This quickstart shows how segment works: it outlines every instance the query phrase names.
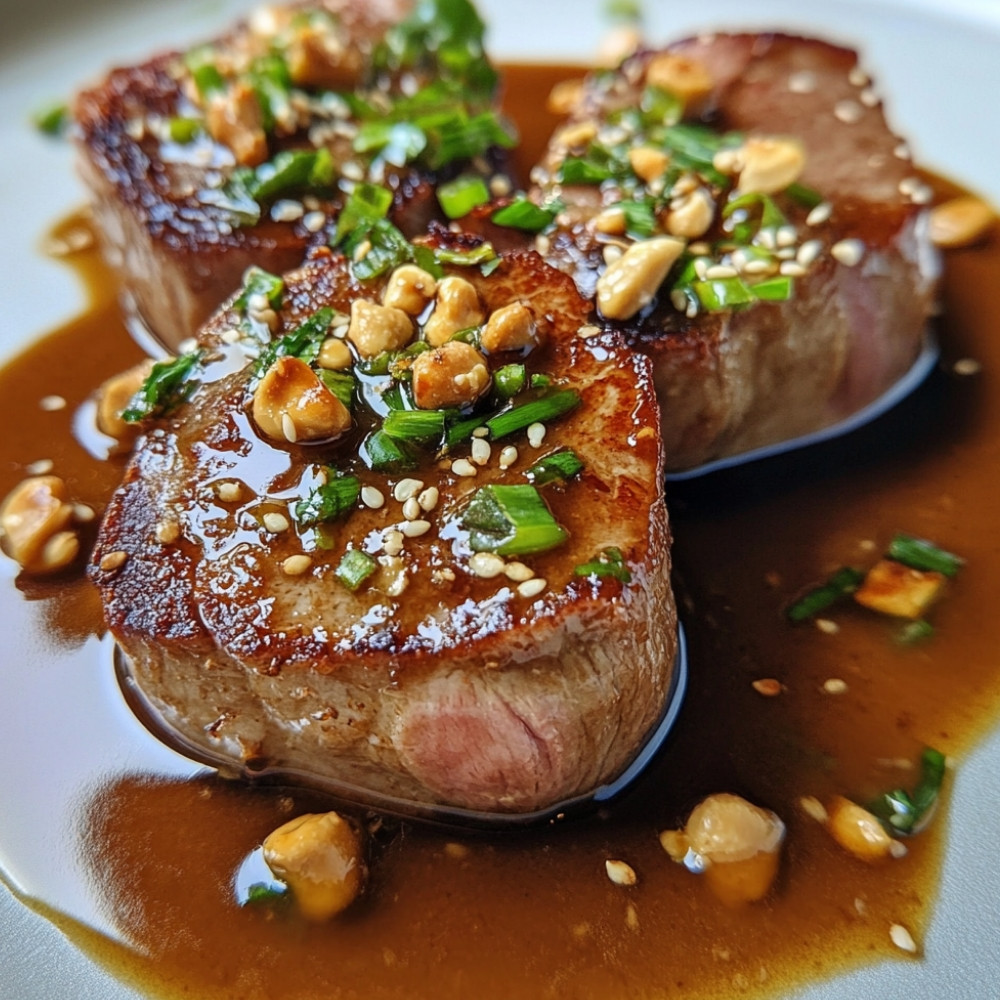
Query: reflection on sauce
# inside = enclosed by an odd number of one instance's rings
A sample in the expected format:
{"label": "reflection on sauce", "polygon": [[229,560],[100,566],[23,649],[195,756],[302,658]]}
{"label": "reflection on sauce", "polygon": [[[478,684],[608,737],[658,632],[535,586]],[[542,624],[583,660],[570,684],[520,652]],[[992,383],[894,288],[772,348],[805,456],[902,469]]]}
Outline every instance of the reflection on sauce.
{"label": "reflection on sauce", "polygon": [[[898,762],[916,762],[925,743],[960,758],[994,721],[999,700],[999,530],[991,470],[1000,467],[1000,391],[989,372],[1000,368],[1000,299],[996,293],[1000,248],[988,246],[949,257],[942,369],[899,409],[846,439],[704,480],[670,486],[679,597],[687,626],[692,667],[688,700],[666,748],[627,794],[603,813],[570,824],[498,837],[463,837],[388,822],[374,836],[371,891],[362,903],[328,926],[313,926],[263,906],[238,907],[232,880],[267,832],[297,813],[323,809],[323,802],[302,791],[244,787],[202,774],[189,780],[115,773],[80,806],[81,851],[94,895],[120,937],[113,943],[54,916],[79,947],[148,995],[281,1000],[294,997],[600,997],[766,995],[879,958],[897,956],[887,929],[899,922],[920,942],[933,912],[947,810],[901,859],[874,868],[846,856],[798,804],[802,796],[864,798],[917,779]],[[77,499],[101,509],[121,470],[121,461],[97,462],[72,437],[73,415],[99,381],[139,359],[110,301],[108,281],[89,252],[78,255],[96,302],[90,312],[0,372],[0,412],[4,429],[0,491],[10,490],[33,460],[50,459]],[[946,600],[934,610],[935,637],[913,648],[893,644],[894,625],[851,607],[835,613],[837,633],[788,625],[780,613],[789,596],[844,562],[870,563],[897,529],[931,538],[969,560]],[[779,813],[789,829],[777,892],[751,909],[725,909],[698,879],[668,859],[656,835],[679,825],[694,802],[714,791],[734,792]],[[111,670],[83,640],[101,629],[91,587],[73,576],[57,581],[16,580],[25,597],[45,606],[30,626],[59,639],[60,655],[80,658],[80,672]],[[509,77],[514,116],[533,123],[524,154],[529,160],[552,124],[532,116],[560,70],[516,67]],[[626,861],[639,875],[634,888],[611,884],[603,866],[609,857]],[[967,356],[983,362],[983,373],[964,378],[949,374],[954,361]],[[751,685],[765,676],[782,682],[781,695],[764,699]],[[55,394],[67,399],[66,409],[40,412],[37,400]],[[74,711],[52,692],[52,716]],[[823,692],[830,678],[846,682],[841,694]]]}

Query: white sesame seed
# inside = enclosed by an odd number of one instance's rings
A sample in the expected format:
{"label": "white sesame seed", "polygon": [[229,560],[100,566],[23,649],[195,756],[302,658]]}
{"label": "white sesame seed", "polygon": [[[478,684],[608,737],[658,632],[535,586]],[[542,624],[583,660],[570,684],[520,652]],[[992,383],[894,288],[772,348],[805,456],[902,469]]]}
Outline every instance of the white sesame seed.
{"label": "white sesame seed", "polygon": [[530,567],[519,561],[507,563],[504,569],[505,576],[512,581],[522,583],[533,578],[534,574]]}
{"label": "white sesame seed", "polygon": [[100,569],[106,572],[111,572],[116,571],[122,567],[128,559],[128,553],[122,550],[116,550],[106,554],[101,558],[99,563]]}
{"label": "white sesame seed", "polygon": [[477,552],[469,558],[469,567],[472,573],[478,577],[485,579],[491,579],[503,573],[505,567],[504,560],[493,552]]}
{"label": "white sesame seed", "polygon": [[776,233],[773,228],[761,228],[753,241],[766,249],[772,250],[776,249],[777,244]]}
{"label": "white sesame seed", "polygon": [[822,251],[822,241],[813,239],[805,242],[798,249],[796,256],[796,260],[806,268],[816,261]]}
{"label": "white sesame seed", "polygon": [[588,339],[599,335],[601,332],[600,328],[592,324],[588,324],[579,328],[577,332],[579,337],[583,339]]}
{"label": "white sesame seed", "polygon": [[66,408],[67,403],[66,399],[59,395],[48,395],[39,400],[39,405],[42,410],[52,412]]}
{"label": "white sesame seed", "polygon": [[716,264],[707,268],[704,276],[705,280],[714,280],[732,278],[737,276],[738,272],[736,268],[729,265],[721,264]]}
{"label": "white sesame seed", "polygon": [[794,260],[796,256],[796,248],[789,246],[777,250],[775,256],[780,260],[787,261]]}
{"label": "white sesame seed", "polygon": [[701,241],[689,244],[688,251],[693,255],[707,255],[711,253],[711,246],[705,242]]}
{"label": "white sesame seed", "polygon": [[411,497],[417,495],[424,487],[424,482],[422,481],[410,478],[404,478],[397,482],[393,490],[393,498],[398,502],[402,503]]}
{"label": "white sesame seed", "polygon": [[621,247],[613,244],[606,244],[602,251],[602,257],[606,265],[609,265],[620,259],[623,255],[623,251]]}
{"label": "white sesame seed", "polygon": [[823,202],[811,209],[806,218],[806,224],[811,227],[815,227],[824,223],[829,220],[832,210],[832,204]]}
{"label": "white sesame seed", "polygon": [[535,250],[543,257],[547,255],[551,248],[551,241],[548,236],[540,235],[535,238]]}
{"label": "white sesame seed", "polygon": [[829,817],[826,809],[820,800],[812,796],[805,796],[799,799],[799,805],[803,812],[811,818],[820,823],[826,823]]}
{"label": "white sesame seed", "polygon": [[749,275],[762,274],[769,272],[773,266],[772,262],[768,260],[758,259],[754,259],[746,262],[742,269],[744,273]]}
{"label": "white sesame seed", "polygon": [[670,294],[671,302],[674,308],[678,311],[684,311],[687,304],[687,297],[684,291],[679,289],[673,289]]}
{"label": "white sesame seed", "polygon": [[319,231],[325,225],[327,218],[324,212],[318,211],[310,211],[303,217],[302,221],[303,225],[308,232],[315,233]]}
{"label": "white sesame seed", "polygon": [[439,500],[439,490],[435,487],[431,487],[421,492],[418,497],[418,503],[421,509],[426,512],[432,512],[436,507]]}
{"label": "white sesame seed", "polygon": [[198,345],[197,341],[194,337],[190,337],[183,340],[178,346],[178,353],[181,354],[190,353],[197,349]]}
{"label": "white sesame seed", "polygon": [[239,330],[232,328],[223,331],[220,335],[220,340],[224,343],[232,345],[237,343],[241,340],[243,335]]}
{"label": "white sesame seed", "polygon": [[864,254],[865,246],[861,239],[848,239],[840,240],[831,247],[831,254],[837,261],[846,266],[851,267],[856,266],[861,260]]}
{"label": "white sesame seed", "polygon": [[402,551],[405,541],[405,537],[402,532],[396,529],[392,529],[386,533],[383,540],[382,547],[384,552],[388,555],[392,556],[397,555]]}
{"label": "white sesame seed", "polygon": [[177,540],[180,535],[180,526],[175,520],[163,520],[157,523],[154,533],[157,542],[164,544],[170,544]]}
{"label": "white sesame seed", "polygon": [[637,875],[633,868],[624,861],[612,859],[608,859],[605,863],[606,872],[608,877],[614,884],[622,886],[634,886],[637,882]]}
{"label": "white sesame seed", "polygon": [[506,470],[516,463],[518,456],[518,452],[516,447],[510,445],[504,447],[501,451],[498,464],[501,470]]}
{"label": "white sesame seed", "polygon": [[41,459],[33,462],[26,466],[26,472],[30,475],[34,476],[41,475],[45,475],[51,472],[54,467],[54,462],[50,459]]}
{"label": "white sesame seed", "polygon": [[839,633],[840,627],[835,621],[824,618],[817,618],[815,621],[815,625],[817,629],[825,634],[831,635]]}
{"label": "white sesame seed", "polygon": [[341,164],[341,173],[346,178],[358,182],[364,180],[364,171],[360,164],[354,161],[347,161]]}
{"label": "white sesame seed", "polygon": [[489,435],[489,429],[486,427],[478,427],[473,430],[472,435],[473,438],[487,438]]}
{"label": "white sesame seed", "polygon": [[288,519],[282,513],[271,511],[264,514],[262,518],[262,523],[265,529],[272,533],[279,533],[288,530],[290,526]]}
{"label": "white sesame seed", "polygon": [[462,477],[472,477],[477,475],[477,467],[471,463],[468,459],[462,458],[454,461],[451,465],[451,471],[456,475]]}
{"label": "white sesame seed", "polygon": [[908,854],[908,847],[899,840],[892,840],[889,846],[889,854],[895,859],[900,859],[904,857]]}
{"label": "white sesame seed", "polygon": [[485,466],[489,461],[492,452],[492,448],[488,440],[481,438],[474,438],[471,443],[471,458],[474,463],[479,466]]}
{"label": "white sesame seed", "polygon": [[402,510],[404,518],[408,521],[413,521],[418,519],[423,512],[416,497],[411,497],[404,502]]}
{"label": "white sesame seed", "polygon": [[823,691],[828,694],[835,695],[846,693],[848,686],[844,680],[837,678],[830,678],[823,683]]}
{"label": "white sesame seed", "polygon": [[438,584],[442,582],[453,582],[456,578],[454,571],[448,567],[433,570],[432,579],[434,583]]}
{"label": "white sesame seed", "polygon": [[869,74],[865,70],[859,66],[855,66],[849,71],[848,80],[852,86],[859,87],[865,87],[871,82]]}
{"label": "white sesame seed", "polygon": [[794,246],[797,242],[798,238],[798,231],[794,226],[786,225],[778,228],[776,235],[776,242],[778,247],[785,248]]}
{"label": "white sesame seed", "polygon": [[228,480],[217,484],[215,490],[218,499],[226,503],[236,502],[242,497],[242,488],[239,482]]}
{"label": "white sesame seed", "polygon": [[489,188],[492,195],[496,198],[504,197],[511,192],[511,183],[509,179],[502,175],[498,174],[491,177],[489,184]]}
{"label": "white sesame seed", "polygon": [[281,421],[282,432],[287,441],[291,443],[295,443],[297,439],[297,430],[291,416],[287,413],[283,413]]}
{"label": "white sesame seed", "polygon": [[83,524],[92,522],[96,517],[96,513],[94,509],[86,504],[78,503],[73,506],[73,515],[75,520],[79,523]]}
{"label": "white sesame seed", "polygon": [[843,123],[848,124],[855,124],[863,117],[864,111],[864,107],[856,101],[850,100],[844,100],[837,102],[834,108],[834,114],[837,119]]}
{"label": "white sesame seed", "polygon": [[547,587],[547,581],[542,578],[534,577],[519,584],[517,588],[518,593],[522,598],[529,599],[538,595]]}
{"label": "white sesame seed", "polygon": [[801,264],[793,260],[786,260],[781,263],[779,267],[779,273],[784,276],[799,277],[803,276],[807,273],[807,269]]}
{"label": "white sesame seed", "polygon": [[893,944],[898,948],[909,953],[914,954],[918,951],[917,946],[910,932],[902,924],[892,924],[889,931],[890,938]]}
{"label": "white sesame seed", "polygon": [[880,102],[880,98],[877,92],[871,88],[865,88],[859,95],[859,99],[862,104],[867,107],[872,108],[876,107]]}
{"label": "white sesame seed", "polygon": [[953,366],[952,369],[955,374],[961,376],[972,376],[980,373],[982,369],[981,363],[975,359],[971,358],[964,358],[956,361]]}
{"label": "white sesame seed", "polygon": [[697,276],[701,280],[706,280],[707,274],[712,262],[706,258],[696,258],[693,262],[693,266]]}
{"label": "white sesame seed", "polygon": [[385,503],[385,499],[384,494],[377,488],[366,484],[361,491],[361,500],[369,509],[379,509],[383,507]]}
{"label": "white sesame seed", "polygon": [[418,537],[427,533],[430,529],[431,525],[429,521],[420,519],[410,521],[406,521],[399,525],[398,529],[405,537],[412,538]]}
{"label": "white sesame seed", "polygon": [[308,555],[302,554],[298,554],[287,557],[282,563],[282,571],[289,576],[299,576],[307,572],[312,565],[312,560]]}
{"label": "white sesame seed", "polygon": [[893,155],[897,158],[908,162],[911,159],[912,155],[909,145],[905,142],[899,142],[893,151]]}
{"label": "white sesame seed", "polygon": [[529,444],[536,449],[541,447],[547,433],[547,429],[545,425],[539,422],[535,422],[528,426],[526,433]]}
{"label": "white sesame seed", "polygon": [[270,212],[272,219],[277,222],[293,222],[303,217],[304,213],[303,205],[299,202],[288,199],[282,199],[275,202],[272,206]]}
{"label": "white sesame seed", "polygon": [[811,94],[816,90],[817,84],[817,79],[814,72],[807,70],[803,70],[790,74],[788,81],[788,88],[790,92],[800,94]]}

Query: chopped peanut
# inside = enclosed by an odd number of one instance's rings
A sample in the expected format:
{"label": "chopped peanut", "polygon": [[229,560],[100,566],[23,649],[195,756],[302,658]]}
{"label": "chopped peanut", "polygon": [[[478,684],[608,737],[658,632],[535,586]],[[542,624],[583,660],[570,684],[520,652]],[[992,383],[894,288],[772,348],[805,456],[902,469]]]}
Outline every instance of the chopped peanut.
{"label": "chopped peanut", "polygon": [[569,124],[560,129],[554,137],[554,142],[567,149],[578,149],[584,147],[596,137],[598,131],[596,123],[592,121],[582,121]]}
{"label": "chopped peanut", "polygon": [[521,303],[513,302],[494,311],[488,319],[481,336],[481,344],[486,351],[492,353],[500,351],[523,350],[533,348],[538,342],[538,331],[532,312]]}
{"label": "chopped peanut", "polygon": [[27,478],[9,493],[0,506],[0,542],[4,551],[26,571],[32,573],[49,573],[65,568],[77,557],[80,542],[73,531],[67,529],[74,517],[74,507],[68,500],[68,492],[65,482],[57,476],[46,475]]}
{"label": "chopped peanut", "polygon": [[737,190],[742,193],[753,192],[763,194],[772,194],[783,190],[798,179],[805,165],[805,150],[798,141],[791,139],[750,137],[737,152],[737,161],[740,169]]}
{"label": "chopped peanut", "polygon": [[332,30],[321,25],[304,25],[297,30],[286,47],[286,58],[292,82],[299,87],[338,91],[353,88],[361,69],[361,60],[357,51],[345,48],[342,42]]}
{"label": "chopped peanut", "polygon": [[355,347],[362,358],[372,358],[385,351],[398,350],[408,345],[413,338],[414,330],[411,318],[399,309],[360,299],[352,303],[347,337]]}
{"label": "chopped peanut", "polygon": [[152,368],[152,362],[148,359],[127,370],[106,380],[97,391],[96,423],[99,430],[117,441],[117,449],[128,450],[138,432],[138,426],[124,422],[121,415],[128,406],[132,398],[142,385]]}
{"label": "chopped peanut", "polygon": [[295,357],[282,357],[277,361],[260,382],[254,394],[252,406],[252,416],[260,431],[273,441],[285,442],[325,440],[337,437],[349,429],[352,423],[350,412],[339,399],[328,390],[308,364]]}
{"label": "chopped peanut", "polygon": [[828,815],[827,828],[838,844],[850,853],[861,860],[871,862],[883,860],[891,856],[894,842],[876,817],[861,806],[841,796],[835,796],[829,804],[827,811]]}
{"label": "chopped peanut", "polygon": [[447,276],[438,283],[435,308],[424,327],[424,335],[428,343],[435,347],[442,345],[457,332],[481,325],[485,318],[482,306],[475,288],[472,284],[463,278],[455,276]]}
{"label": "chopped peanut", "polygon": [[997,214],[991,206],[981,199],[971,196],[963,196],[952,199],[934,207],[930,212],[930,238],[938,247],[950,249],[970,246],[987,237],[997,222]]}
{"label": "chopped peanut", "polygon": [[632,245],[622,256],[610,264],[597,283],[597,300],[601,314],[610,319],[628,319],[632,317],[651,301],[671,268],[683,251],[685,244],[683,240],[673,237],[656,237]]}
{"label": "chopped peanut", "polygon": [[413,264],[406,264],[395,269],[390,276],[382,297],[383,305],[399,309],[411,316],[418,316],[437,292],[437,281],[430,273]]}
{"label": "chopped peanut", "polygon": [[352,366],[353,358],[350,349],[344,341],[336,337],[329,337],[322,344],[316,360],[321,368],[334,371],[342,371]]}
{"label": "chopped peanut", "polygon": [[683,101],[686,110],[702,103],[711,94],[714,84],[712,76],[707,66],[697,59],[677,53],[661,53],[654,56],[647,65],[645,76],[647,84],[672,93]]}
{"label": "chopped peanut", "polygon": [[206,111],[206,127],[212,138],[231,149],[237,162],[244,166],[256,166],[268,159],[268,149],[261,108],[254,89],[248,82],[234,83],[226,92],[211,96]]}
{"label": "chopped peanut", "polygon": [[580,77],[561,81],[554,85],[548,96],[546,103],[546,108],[550,113],[558,115],[569,115],[579,106],[583,99],[584,81]]}
{"label": "chopped peanut", "polygon": [[854,594],[854,599],[863,606],[882,613],[914,620],[921,618],[928,608],[943,592],[946,582],[945,576],[937,572],[914,569],[894,560],[882,559],[869,570],[862,585]]}
{"label": "chopped peanut", "polygon": [[273,831],[263,842],[264,859],[274,874],[286,883],[303,915],[310,920],[325,921],[346,909],[361,893],[367,873],[363,855],[362,837],[352,824],[335,812],[320,814],[308,814],[297,817]]}
{"label": "chopped peanut", "polygon": [[700,187],[679,199],[677,205],[670,210],[666,223],[666,229],[673,236],[694,240],[704,235],[714,221],[715,203],[708,190]]}
{"label": "chopped peanut", "polygon": [[662,177],[670,163],[670,156],[662,150],[647,146],[638,146],[629,150],[628,157],[632,169],[636,176],[648,184],[653,182]]}
{"label": "chopped peanut", "polygon": [[482,354],[470,345],[459,341],[450,341],[435,349],[419,355],[414,361],[411,369],[414,400],[419,409],[433,409],[465,405],[473,402],[488,389],[491,380],[486,360]]}

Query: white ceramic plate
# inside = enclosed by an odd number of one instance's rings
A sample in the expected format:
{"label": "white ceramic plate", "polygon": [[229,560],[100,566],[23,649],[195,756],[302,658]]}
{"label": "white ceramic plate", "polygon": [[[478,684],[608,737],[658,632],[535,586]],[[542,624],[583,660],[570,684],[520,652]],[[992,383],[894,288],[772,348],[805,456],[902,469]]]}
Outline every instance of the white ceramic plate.
{"label": "white ceramic plate", "polygon": [[[233,0],[181,0],[145,5],[136,0],[0,0],[0,203],[4,225],[0,269],[7,290],[0,333],[1,360],[82,308],[81,293],[69,271],[41,257],[36,248],[45,227],[79,203],[82,193],[71,171],[69,150],[35,135],[26,122],[28,112],[46,100],[62,96],[115,61],[130,61],[158,48],[202,38],[246,6]],[[911,139],[919,161],[1000,202],[1000,118],[994,105],[1000,89],[1000,5],[993,0],[828,0],[821,6],[794,0],[704,0],[686,5],[646,0],[647,20],[653,40],[710,28],[785,28],[819,34],[860,47],[887,96],[893,123]],[[995,860],[1000,843],[995,807],[1000,800],[1000,727],[959,768],[951,812],[943,882],[920,963],[886,962],[797,992],[799,1000],[868,1000],[871,996],[912,1000],[989,1000],[1000,990],[1000,869]],[[0,889],[0,997],[12,1000],[126,1000],[137,996],[91,964],[54,928]],[[500,57],[584,59],[596,49],[604,27],[604,0],[480,0],[491,27],[491,50]],[[57,816],[46,815],[47,803],[69,802],[74,788],[71,760],[39,777],[39,802],[16,798],[17,783],[2,775],[35,765],[29,735],[43,722],[44,705],[37,705],[37,718],[0,717],[4,767],[0,775],[0,818],[31,808],[52,825],[31,847],[42,864],[48,838],[68,837]],[[46,655],[18,638],[16,615],[34,613],[23,601],[12,622],[4,613],[3,684],[17,698],[17,667]],[[79,713],[91,720],[72,738],[100,740],[102,712],[126,726],[109,680],[107,689],[89,692],[94,701]],[[128,747],[106,749],[109,764],[128,765]],[[71,912],[85,905],[85,900],[65,900]]]}

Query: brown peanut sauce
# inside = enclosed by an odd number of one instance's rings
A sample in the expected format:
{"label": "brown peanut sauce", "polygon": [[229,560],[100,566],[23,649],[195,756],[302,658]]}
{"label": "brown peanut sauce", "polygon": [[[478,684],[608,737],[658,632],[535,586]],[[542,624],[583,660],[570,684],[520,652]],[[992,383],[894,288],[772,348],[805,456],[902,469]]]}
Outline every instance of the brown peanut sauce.
{"label": "brown peanut sauce", "polygon": [[[691,676],[683,714],[660,755],[623,797],[598,814],[533,831],[472,836],[387,821],[372,838],[370,887],[361,902],[329,925],[309,926],[281,908],[238,906],[232,884],[240,864],[269,831],[295,814],[329,807],[321,798],[297,790],[246,787],[191,768],[190,780],[133,771],[103,775],[100,786],[75,803],[79,861],[115,935],[103,936],[60,914],[58,894],[33,900],[84,952],[145,995],[165,998],[448,997],[676,997],[766,996],[873,961],[902,956],[890,943],[888,926],[903,923],[920,943],[933,916],[947,827],[947,807],[901,859],[872,866],[849,857],[799,805],[801,797],[843,794],[860,800],[917,779],[893,761],[915,761],[927,743],[960,760],[996,722],[1000,700],[1000,618],[995,611],[1000,585],[1000,520],[995,517],[994,469],[1000,467],[1000,354],[999,239],[948,255],[943,291],[942,362],[924,386],[892,412],[847,438],[668,489],[675,539],[676,587],[689,641]],[[10,490],[44,454],[78,500],[101,510],[122,471],[123,459],[99,460],[90,453],[87,402],[98,383],[142,357],[122,326],[111,281],[91,249],[72,256],[92,298],[86,314],[44,338],[0,372],[0,494]],[[844,563],[870,564],[898,529],[926,537],[966,557],[967,563],[934,613],[935,636],[908,648],[895,643],[896,624],[851,606],[831,613],[839,632],[789,624],[781,612],[792,595]],[[699,878],[669,861],[657,833],[680,824],[694,802],[714,791],[733,791],[780,814],[789,829],[778,883],[767,901],[740,910],[723,907]],[[24,618],[43,644],[96,682],[111,660],[87,638],[102,632],[95,592],[78,571],[47,581],[18,576],[14,585],[42,611]],[[522,130],[522,159],[534,160],[554,122],[540,111],[551,85],[571,72],[551,66],[507,67],[508,108]],[[609,858],[627,860],[639,877],[635,887],[614,886],[604,871]],[[49,694],[50,724],[75,712],[56,689]],[[762,677],[781,681],[781,694],[765,699],[751,685]],[[959,377],[952,369],[962,357],[980,361],[980,373]],[[67,399],[64,410],[42,411],[38,400],[53,393]],[[847,683],[840,695],[823,691],[830,678]],[[934,180],[942,196],[957,189]]]}

